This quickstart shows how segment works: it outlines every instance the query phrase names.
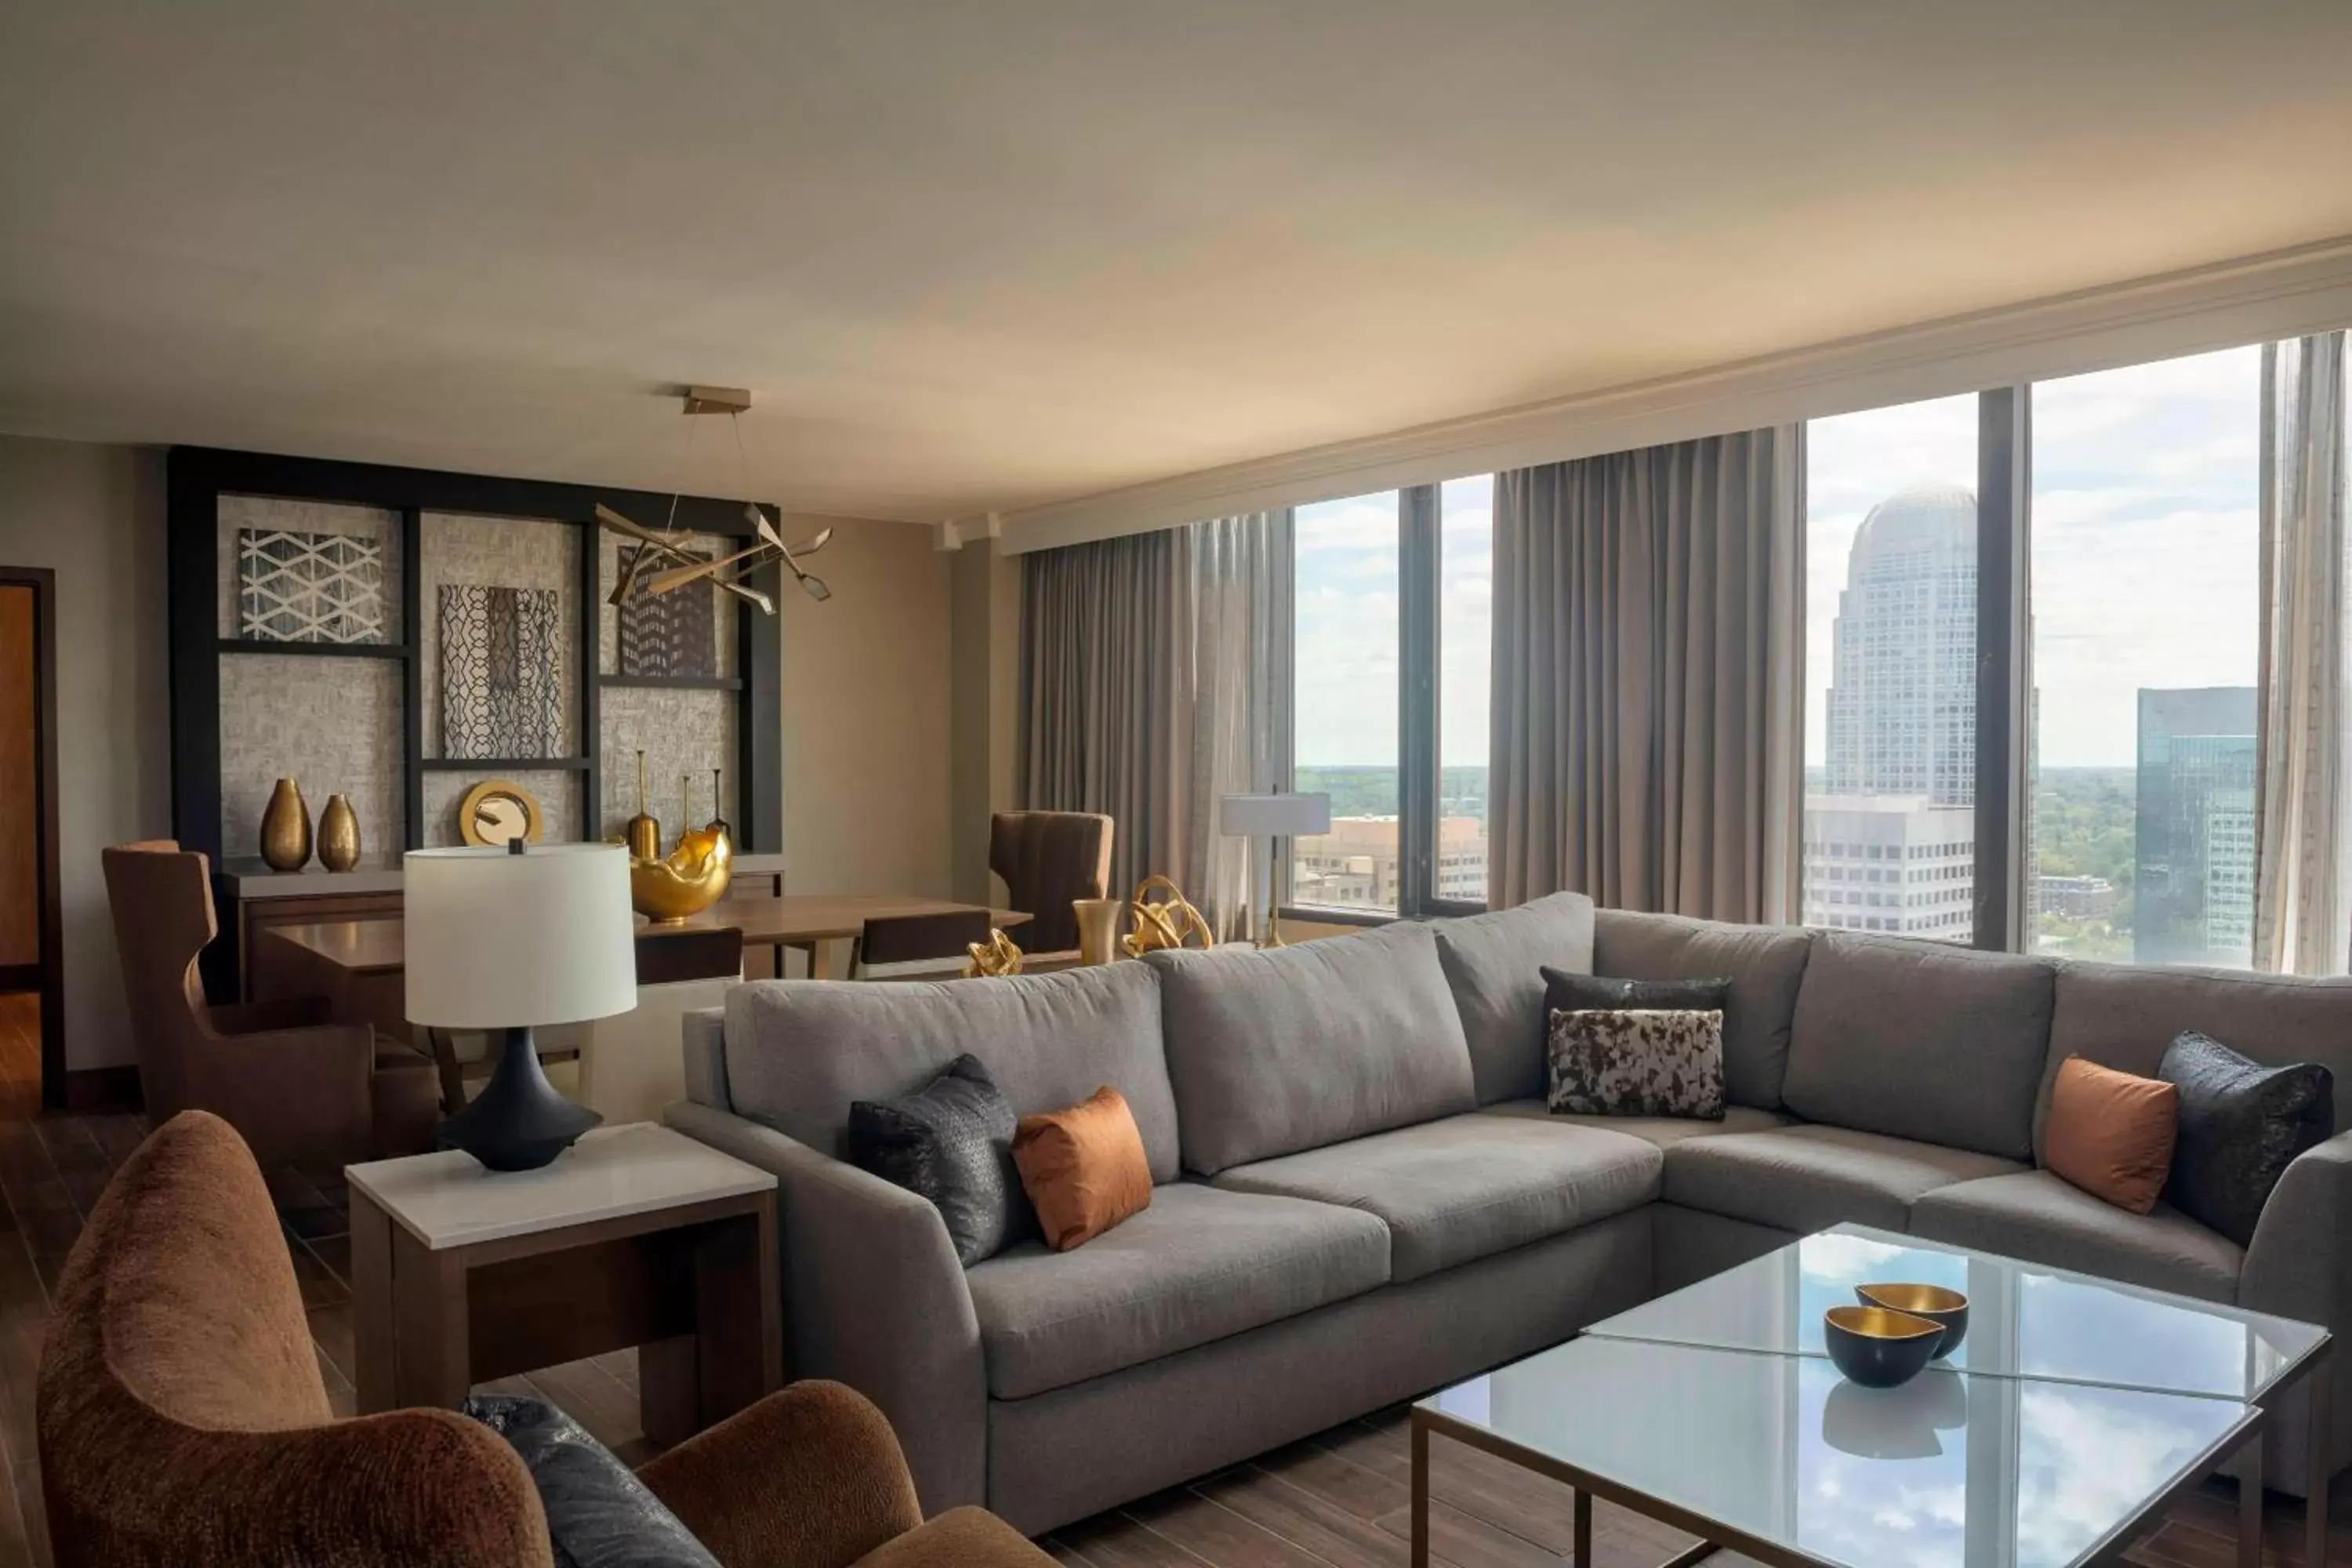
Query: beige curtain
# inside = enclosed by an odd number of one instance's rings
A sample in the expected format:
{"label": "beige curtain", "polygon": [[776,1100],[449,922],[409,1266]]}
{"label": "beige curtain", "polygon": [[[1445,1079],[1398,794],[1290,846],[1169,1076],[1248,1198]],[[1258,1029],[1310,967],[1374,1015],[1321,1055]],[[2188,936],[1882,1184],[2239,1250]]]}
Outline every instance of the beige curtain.
{"label": "beige curtain", "polygon": [[1605,906],[1746,921],[1793,921],[1801,811],[1803,426],[1788,426],[1499,474],[1496,486],[1490,809],[1490,901],[1500,908],[1559,889],[1582,890]]}
{"label": "beige curtain", "polygon": [[1112,890],[1121,896],[1152,872],[1171,876],[1223,934],[1236,934],[1246,890],[1246,842],[1222,836],[1216,812],[1222,794],[1281,788],[1289,773],[1291,513],[1279,510],[1024,555],[1019,798],[1031,809],[1098,811],[1115,818]]}
{"label": "beige curtain", "polygon": [[2264,351],[2261,547],[2262,599],[2254,961],[2260,968],[2305,974],[2343,973],[2352,959],[2352,786],[2351,673],[2347,673],[2347,584],[2346,334],[2339,332],[2267,345]]}

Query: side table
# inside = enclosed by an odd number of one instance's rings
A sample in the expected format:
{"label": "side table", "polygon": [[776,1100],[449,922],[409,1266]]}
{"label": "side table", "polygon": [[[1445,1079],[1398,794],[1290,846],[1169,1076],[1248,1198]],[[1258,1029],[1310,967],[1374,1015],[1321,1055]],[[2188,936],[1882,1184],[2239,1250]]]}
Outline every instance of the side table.
{"label": "side table", "polygon": [[459,1151],[349,1165],[358,1406],[362,1415],[407,1406],[457,1406],[475,1384],[635,1345],[639,1347],[642,1418],[646,1436],[667,1447],[749,1405],[782,1384],[782,1321],[774,1175],[656,1123],[632,1123],[593,1130],[548,1168],[493,1173]]}

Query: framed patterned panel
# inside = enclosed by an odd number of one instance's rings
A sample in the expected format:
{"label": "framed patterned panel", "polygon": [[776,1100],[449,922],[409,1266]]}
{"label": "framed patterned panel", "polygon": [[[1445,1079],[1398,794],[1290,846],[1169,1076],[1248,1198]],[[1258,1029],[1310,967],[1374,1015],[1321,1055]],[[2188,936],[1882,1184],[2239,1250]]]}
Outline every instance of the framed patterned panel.
{"label": "framed patterned panel", "polygon": [[446,758],[528,759],[553,756],[562,742],[562,694],[557,674],[558,595],[551,590],[442,584],[438,594],[443,741],[442,755]]}
{"label": "framed patterned panel", "polygon": [[[618,621],[618,668],[624,677],[708,679],[717,674],[715,591],[706,583],[693,583],[667,594],[654,594],[641,579],[620,607]],[[707,553],[685,552],[684,561],[698,563],[713,559]]]}
{"label": "framed patterned panel", "polygon": [[238,636],[252,639],[288,642],[360,644],[384,641],[386,622],[384,546],[381,540],[356,534],[239,529]]}

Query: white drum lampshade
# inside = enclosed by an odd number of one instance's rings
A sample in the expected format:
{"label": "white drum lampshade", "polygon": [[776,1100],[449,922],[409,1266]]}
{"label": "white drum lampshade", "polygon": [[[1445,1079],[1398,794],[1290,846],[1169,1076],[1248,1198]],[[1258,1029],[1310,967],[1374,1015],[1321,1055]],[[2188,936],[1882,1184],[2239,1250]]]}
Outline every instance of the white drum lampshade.
{"label": "white drum lampshade", "polygon": [[626,850],[618,845],[531,846],[526,853],[472,847],[408,851],[404,859],[405,1016],[411,1024],[460,1029],[534,1027],[596,1019],[629,1012],[635,1006],[635,951]]}
{"label": "white drum lampshade", "polygon": [[1223,833],[1230,837],[1280,837],[1328,834],[1330,826],[1329,797],[1327,793],[1309,794],[1226,794],[1221,799],[1221,820]]}
{"label": "white drum lampshade", "polygon": [[540,1065],[532,1031],[537,1026],[586,1021],[631,1012],[637,1005],[627,850],[613,844],[527,847],[519,841],[506,848],[458,848],[411,851],[404,858],[404,1011],[409,1023],[435,1027],[501,1030],[504,1041],[495,1072],[481,1092],[436,1130],[441,1143],[468,1152],[491,1171],[520,1171],[545,1166],[603,1118],[559,1095]]}

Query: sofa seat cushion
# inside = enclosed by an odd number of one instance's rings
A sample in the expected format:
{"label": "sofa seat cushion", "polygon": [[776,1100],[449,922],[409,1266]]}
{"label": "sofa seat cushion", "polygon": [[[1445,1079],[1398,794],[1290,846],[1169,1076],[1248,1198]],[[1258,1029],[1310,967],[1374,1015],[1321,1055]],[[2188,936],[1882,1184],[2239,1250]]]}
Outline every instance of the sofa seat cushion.
{"label": "sofa seat cushion", "polygon": [[1542,1099],[1508,1100],[1483,1108],[1478,1114],[1534,1121],[1622,1133],[1644,1140],[1663,1151],[1688,1139],[1769,1131],[1794,1124],[1786,1114],[1736,1104],[1727,1107],[1725,1117],[1719,1121],[1669,1117],[1632,1117],[1550,1113]]}
{"label": "sofa seat cushion", "polygon": [[990,1394],[1003,1400],[1025,1397],[1150,1361],[1306,1311],[1377,1288],[1388,1280],[1390,1235],[1376,1216],[1331,1205],[1217,1189],[1181,1181],[1157,1187],[1150,1206],[1071,1252],[1055,1254],[1035,1242],[1024,1242],[973,1267],[965,1274],[981,1331]]}
{"label": "sofa seat cushion", "polygon": [[1925,1194],[1913,1205],[1908,1230],[1922,1237],[2221,1303],[2234,1302],[2244,1253],[2237,1245],[2160,1202],[2148,1215],[2137,1215],[2085,1194],[2048,1171],[2032,1171],[1952,1184]]}
{"label": "sofa seat cushion", "polygon": [[1400,1283],[1562,1233],[1637,1206],[1658,1196],[1663,1157],[1654,1146],[1638,1138],[1598,1128],[1471,1113],[1227,1170],[1214,1179],[1219,1189],[1310,1199],[1377,1215],[1391,1234],[1390,1276]]}
{"label": "sofa seat cushion", "polygon": [[1912,1205],[1929,1192],[1958,1183],[2025,1171],[2019,1162],[1898,1138],[1821,1125],[1798,1125],[1768,1131],[1685,1140],[1666,1150],[1664,1194],[1668,1201],[1717,1215],[1808,1234],[1845,1221],[1896,1231],[1906,1230]]}

